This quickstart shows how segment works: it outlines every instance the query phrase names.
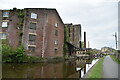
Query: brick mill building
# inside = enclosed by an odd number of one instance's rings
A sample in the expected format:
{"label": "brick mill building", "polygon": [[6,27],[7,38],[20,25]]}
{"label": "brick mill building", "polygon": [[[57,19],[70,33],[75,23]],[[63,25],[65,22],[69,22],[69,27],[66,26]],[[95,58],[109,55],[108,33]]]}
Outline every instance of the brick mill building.
{"label": "brick mill building", "polygon": [[[71,23],[69,24],[65,24],[64,23],[65,27],[66,32],[65,30],[66,34],[65,32],[66,40],[66,44],[68,47],[67,48],[68,52],[67,55],[72,56],[76,56],[76,50],[81,48],[81,25],[79,24],[74,25]],[[80,51],[80,50],[79,49],[79,51]]]}
{"label": "brick mill building", "polygon": [[71,22],[70,24],[65,24],[65,28],[66,27],[68,31],[67,30],[68,38],[69,38],[67,42],[68,42],[76,47],[80,48],[80,44],[79,44],[81,40],[81,26],[82,25],[78,24],[73,25]]}
{"label": "brick mill building", "polygon": [[0,10],[0,39],[7,39],[9,44],[14,48],[16,48],[22,44],[24,47],[26,51],[26,54],[29,55],[35,56],[48,57],[59,56],[63,56],[63,52],[64,36],[64,26],[63,22],[58,13],[56,9],[42,8],[28,8],[20,9],[14,8],[10,10]]}
{"label": "brick mill building", "polygon": [[83,43],[82,45],[82,37],[81,32],[82,34],[81,24],[76,24],[74,25],[71,23],[67,24],[63,24],[65,25],[65,30],[67,30],[65,34],[66,38],[67,36],[66,43],[68,52],[67,55],[70,56],[75,56],[79,57],[84,56],[84,54],[88,51],[92,49],[90,48],[86,48],[86,32],[84,32],[84,47],[82,47]]}

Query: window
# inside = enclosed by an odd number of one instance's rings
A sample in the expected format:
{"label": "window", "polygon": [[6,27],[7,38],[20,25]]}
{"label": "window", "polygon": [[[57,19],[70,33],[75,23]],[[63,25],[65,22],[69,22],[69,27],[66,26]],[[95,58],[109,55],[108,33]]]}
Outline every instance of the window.
{"label": "window", "polygon": [[70,28],[69,26],[69,37],[71,37],[70,34],[71,36]]}
{"label": "window", "polygon": [[30,23],[30,29],[32,29],[36,30],[36,23]]}
{"label": "window", "polygon": [[7,34],[5,33],[0,33],[0,39],[6,39],[7,38]]}
{"label": "window", "polygon": [[55,27],[58,27],[58,23],[55,23]]}
{"label": "window", "polygon": [[36,19],[37,19],[37,14],[33,13],[31,13],[31,18]]}
{"label": "window", "polygon": [[28,46],[29,53],[30,52],[35,52],[35,47],[31,46]]}
{"label": "window", "polygon": [[35,37],[37,36],[30,34],[29,35],[29,41],[31,41],[35,42]]}
{"label": "window", "polygon": [[3,12],[3,17],[9,17],[9,12]]}
{"label": "window", "polygon": [[55,48],[54,51],[55,55],[56,54],[58,53],[58,49]]}
{"label": "window", "polygon": [[55,35],[58,36],[58,30],[55,30]]}
{"label": "window", "polygon": [[8,22],[2,22],[2,27],[8,27]]}
{"label": "window", "polygon": [[58,40],[55,40],[54,44],[57,45],[58,45]]}
{"label": "window", "polygon": [[73,39],[74,42],[74,34],[75,36],[74,32],[75,34],[74,30],[75,31],[73,27],[73,37],[72,35]]}

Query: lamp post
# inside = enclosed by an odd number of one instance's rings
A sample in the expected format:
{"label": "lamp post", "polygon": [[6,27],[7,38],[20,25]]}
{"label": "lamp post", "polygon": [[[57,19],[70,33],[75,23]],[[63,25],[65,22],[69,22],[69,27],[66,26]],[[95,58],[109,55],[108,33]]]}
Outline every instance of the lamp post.
{"label": "lamp post", "polygon": [[112,36],[115,36],[116,48],[117,50],[117,35],[115,31],[115,34]]}

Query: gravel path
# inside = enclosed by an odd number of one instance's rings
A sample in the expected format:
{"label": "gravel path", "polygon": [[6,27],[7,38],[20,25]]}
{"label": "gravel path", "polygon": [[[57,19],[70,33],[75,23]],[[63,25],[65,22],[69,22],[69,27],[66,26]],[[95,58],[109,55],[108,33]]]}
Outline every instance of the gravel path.
{"label": "gravel path", "polygon": [[118,78],[118,64],[112,60],[113,59],[109,56],[106,56],[103,62],[103,77],[106,78]]}

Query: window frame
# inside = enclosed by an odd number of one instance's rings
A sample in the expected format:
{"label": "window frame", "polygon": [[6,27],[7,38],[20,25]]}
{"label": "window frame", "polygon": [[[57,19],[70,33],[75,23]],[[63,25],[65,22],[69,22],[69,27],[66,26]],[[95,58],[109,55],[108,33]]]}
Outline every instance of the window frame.
{"label": "window frame", "polygon": [[37,14],[32,12],[30,17],[33,19],[37,19]]}
{"label": "window frame", "polygon": [[7,39],[7,33],[0,33],[0,39]]}
{"label": "window frame", "polygon": [[58,36],[58,30],[55,30],[55,36]]}
{"label": "window frame", "polygon": [[58,54],[58,49],[56,47],[54,50],[55,55],[56,54]]}
{"label": "window frame", "polygon": [[[36,38],[36,35],[30,34],[29,35],[29,41],[31,42],[35,42]],[[30,36],[31,36],[31,37],[30,38]],[[34,37],[33,38],[33,36],[34,36]],[[31,40],[31,38],[32,38],[32,39]]]}
{"label": "window frame", "polygon": [[9,17],[9,12],[5,11],[7,12],[3,12],[2,16],[5,17]]}
{"label": "window frame", "polygon": [[58,40],[55,40],[54,43],[56,45],[58,45]]}
{"label": "window frame", "polygon": [[[28,51],[31,52],[35,52],[35,48],[37,47],[32,46],[28,46]],[[30,50],[30,48],[31,48],[31,49]]]}
{"label": "window frame", "polygon": [[58,27],[58,23],[55,23],[55,27],[57,28]]}
{"label": "window frame", "polygon": [[3,21],[2,24],[2,28],[7,27],[8,27],[8,22]]}
{"label": "window frame", "polygon": [[[36,30],[36,26],[37,28],[36,23],[30,23],[30,25],[29,29],[31,29]],[[35,24],[34,28],[33,26],[32,28],[33,25],[31,24]]]}

